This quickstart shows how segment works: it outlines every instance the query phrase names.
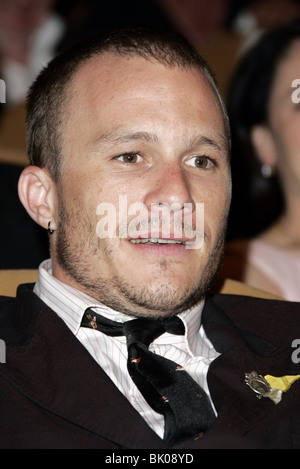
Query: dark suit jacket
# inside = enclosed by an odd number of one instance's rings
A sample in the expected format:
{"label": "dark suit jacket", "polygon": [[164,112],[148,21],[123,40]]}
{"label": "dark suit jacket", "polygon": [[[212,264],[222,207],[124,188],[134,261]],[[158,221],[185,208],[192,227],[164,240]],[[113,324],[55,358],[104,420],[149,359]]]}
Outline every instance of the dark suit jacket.
{"label": "dark suit jacket", "polygon": [[[152,449],[167,449],[166,445],[147,425],[100,368],[59,317],[32,292],[32,284],[19,287],[16,299],[0,297],[0,338],[6,342],[6,363],[0,364],[0,448],[57,448]],[[253,371],[278,376],[300,373],[300,366],[292,362],[292,341],[300,337],[300,310],[298,304],[228,295],[216,295],[207,300],[203,315],[203,322],[207,335],[221,355],[209,367],[208,380],[211,394],[218,413],[217,421],[202,438],[185,445],[185,449],[200,448],[253,448],[257,446],[265,448],[300,448],[300,380],[294,383],[277,406],[268,398],[259,398],[244,382],[245,373]]]}

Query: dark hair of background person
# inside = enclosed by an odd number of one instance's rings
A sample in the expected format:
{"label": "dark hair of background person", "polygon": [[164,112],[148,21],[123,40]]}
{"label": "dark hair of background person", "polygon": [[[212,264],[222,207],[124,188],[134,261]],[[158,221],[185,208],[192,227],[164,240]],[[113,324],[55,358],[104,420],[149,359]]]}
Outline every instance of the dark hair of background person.
{"label": "dark hair of background person", "polygon": [[230,210],[227,236],[228,240],[244,237],[253,237],[268,227],[280,216],[284,208],[284,201],[278,177],[264,178],[261,173],[261,165],[256,155],[250,136],[252,126],[261,124],[268,126],[268,105],[273,82],[278,67],[294,41],[300,38],[300,18],[291,23],[266,33],[252,48],[248,50],[239,62],[231,80],[226,102],[231,126],[232,142],[232,181],[233,185],[231,210]]}

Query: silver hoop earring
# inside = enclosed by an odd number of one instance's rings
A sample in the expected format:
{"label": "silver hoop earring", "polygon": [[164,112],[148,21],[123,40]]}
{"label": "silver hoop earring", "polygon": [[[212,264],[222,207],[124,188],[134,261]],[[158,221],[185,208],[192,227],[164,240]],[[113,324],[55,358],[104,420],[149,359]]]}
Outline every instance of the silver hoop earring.
{"label": "silver hoop earring", "polygon": [[50,228],[51,222],[50,220],[48,223],[48,232],[51,236],[53,233],[55,231]]}

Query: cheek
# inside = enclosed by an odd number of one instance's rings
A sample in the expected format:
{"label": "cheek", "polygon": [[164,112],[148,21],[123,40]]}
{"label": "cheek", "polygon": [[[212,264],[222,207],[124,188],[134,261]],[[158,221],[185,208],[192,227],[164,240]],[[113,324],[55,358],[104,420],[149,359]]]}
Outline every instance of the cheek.
{"label": "cheek", "polygon": [[205,227],[207,234],[214,241],[218,234],[220,230],[224,228],[224,224],[226,224],[229,209],[231,200],[231,186],[230,177],[226,181],[215,184],[213,189],[207,192],[206,198],[204,202],[204,217]]}
{"label": "cheek", "polygon": [[[93,205],[96,218],[96,228],[97,236],[105,239],[106,244],[112,246],[117,247],[120,239],[127,238],[128,234],[128,224],[132,218],[141,217],[139,207],[140,203],[138,187],[135,184],[133,189],[131,185],[125,184],[121,181],[111,180],[110,184],[104,183],[94,196],[93,200],[90,201]],[[144,214],[144,219],[149,217]]]}
{"label": "cheek", "polygon": [[293,116],[281,123],[281,127],[276,126],[275,133],[275,139],[277,150],[277,167],[279,175],[283,178],[290,177],[290,173],[299,174],[300,160],[300,114]]}
{"label": "cheek", "polygon": [[78,177],[70,177],[65,179],[62,190],[59,197],[60,217],[62,214],[61,210],[63,209],[64,215],[62,222],[66,223],[67,227],[70,231],[70,237],[78,239],[81,238],[91,239],[96,232],[97,215],[96,210],[96,202],[98,198],[97,193],[91,190],[91,186],[85,184],[82,178]]}
{"label": "cheek", "polygon": [[300,112],[295,110],[295,109],[290,107],[287,109],[285,109],[280,112],[273,112],[273,119],[271,119],[271,127],[273,130],[275,138],[281,146],[287,148],[300,145]]}
{"label": "cheek", "polygon": [[292,148],[294,147],[299,148],[300,148],[300,116],[298,117],[297,115],[297,118],[293,119],[285,126],[284,131],[283,137],[285,137],[285,141],[288,146]]}

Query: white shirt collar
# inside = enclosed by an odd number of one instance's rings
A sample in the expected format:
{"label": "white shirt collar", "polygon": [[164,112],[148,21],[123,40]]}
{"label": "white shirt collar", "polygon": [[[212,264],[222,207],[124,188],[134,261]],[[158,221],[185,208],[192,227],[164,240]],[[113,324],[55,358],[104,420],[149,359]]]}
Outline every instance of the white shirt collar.
{"label": "white shirt collar", "polygon": [[[121,322],[128,320],[128,315],[115,311],[82,292],[56,279],[52,274],[52,267],[51,260],[49,259],[42,262],[39,268],[39,277],[34,287],[34,292],[50,307],[60,316],[74,334],[77,335],[81,324],[83,314],[87,308],[92,308],[98,313],[113,320]],[[201,316],[204,304],[204,299],[196,306],[184,312],[179,315],[185,326],[186,330],[184,339],[187,347],[193,356],[196,350],[197,338],[201,321]],[[165,334],[158,339],[162,343],[167,342],[169,334]],[[178,337],[178,341],[183,339]]]}

